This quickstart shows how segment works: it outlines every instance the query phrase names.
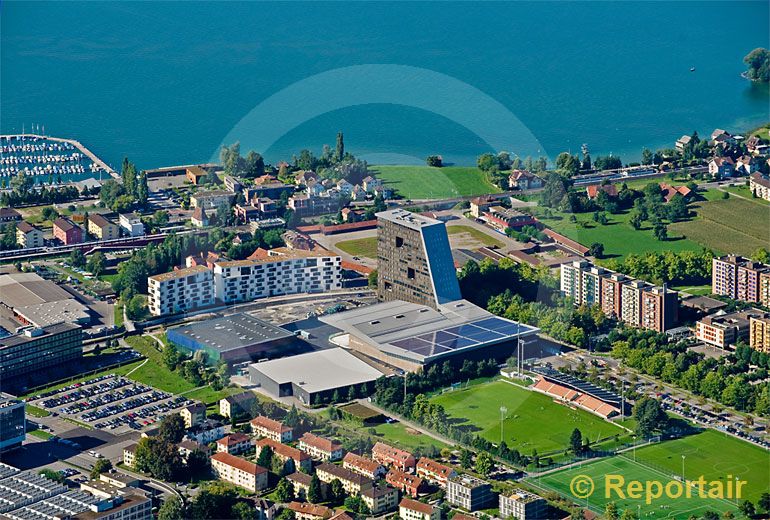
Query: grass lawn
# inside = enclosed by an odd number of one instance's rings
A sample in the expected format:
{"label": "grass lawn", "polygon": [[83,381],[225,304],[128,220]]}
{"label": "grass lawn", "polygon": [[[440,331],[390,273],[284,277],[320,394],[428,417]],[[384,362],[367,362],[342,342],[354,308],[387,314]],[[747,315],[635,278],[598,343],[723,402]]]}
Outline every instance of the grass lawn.
{"label": "grass lawn", "polygon": [[150,360],[143,364],[129,375],[127,377],[158,389],[176,394],[194,389],[194,385],[186,380],[176,372],[172,372],[163,365],[161,352],[157,349],[158,345],[153,339],[145,336],[130,336],[125,339],[128,344]]}
{"label": "grass lawn", "polygon": [[451,166],[440,168],[424,166],[373,166],[372,170],[376,177],[382,180],[388,186],[396,190],[398,194],[408,199],[428,199],[478,195],[490,193],[497,193],[501,190],[490,183],[485,174],[475,167],[467,167]]}
{"label": "grass lawn", "polygon": [[750,135],[755,135],[761,138],[766,139],[770,139],[770,123],[768,123],[751,131]]}
{"label": "grass lawn", "polygon": [[[695,241],[683,237],[681,232],[673,225],[669,226],[669,239],[665,241],[659,241],[654,237],[653,228],[649,222],[644,222],[641,230],[635,230],[628,222],[630,218],[630,212],[626,211],[619,214],[608,214],[608,225],[601,225],[592,220],[593,213],[585,213],[575,214],[577,223],[570,222],[569,218],[571,214],[554,212],[554,217],[544,217],[538,214],[537,218],[549,227],[589,248],[592,243],[598,242],[604,244],[604,255],[609,258],[621,258],[628,254],[643,254],[647,252],[680,251],[687,250],[699,250],[703,247]],[[581,227],[581,221],[588,227]]]}
{"label": "grass lawn", "polygon": [[50,415],[50,412],[41,408],[32,405],[26,404],[26,413],[33,417],[45,417]]}
{"label": "grass lawn", "polygon": [[377,236],[373,237],[370,237],[339,242],[335,245],[341,250],[353,256],[365,257],[375,259],[377,258]]}
{"label": "grass lawn", "polygon": [[390,442],[407,450],[419,450],[424,451],[428,446],[433,445],[439,450],[450,447],[443,443],[419,432],[409,429],[400,423],[383,423],[372,428],[377,432],[373,436],[381,437],[383,441]]}
{"label": "grass lawn", "polygon": [[124,316],[123,312],[124,306],[121,300],[118,300],[113,307],[114,317],[114,324],[117,328],[123,326],[124,322]]}
{"label": "grass lawn", "polygon": [[681,286],[671,286],[670,289],[677,291],[682,291],[693,295],[700,296],[707,295],[711,294],[712,290],[711,285],[707,285],[691,286],[683,285]]}
{"label": "grass lawn", "polygon": [[[605,475],[622,476],[626,484],[630,481],[641,481],[643,486],[647,482],[654,481],[661,482],[664,486],[673,479],[677,473],[664,472],[639,464],[628,458],[617,456],[580,465],[568,469],[530,480],[531,484],[556,491],[564,496],[577,502],[582,506],[587,506],[599,512],[603,512],[607,502],[614,501],[620,510],[630,509],[635,513],[639,510],[643,519],[660,519],[667,518],[686,519],[693,515],[699,517],[708,510],[723,512],[728,510],[737,511],[737,505],[731,501],[699,498],[695,489],[692,498],[687,498],[685,494],[679,498],[670,498],[665,495],[647,504],[644,499],[621,498],[614,492],[607,498],[605,484]],[[570,483],[579,476],[586,476],[591,479],[595,487],[588,499],[577,498],[570,490]],[[681,473],[681,460],[678,472]],[[642,450],[637,450],[638,457]],[[582,493],[578,487],[578,492]]]}
{"label": "grass lawn", "polygon": [[458,225],[451,226],[447,226],[447,232],[450,238],[453,236],[460,238],[458,235],[469,235],[470,238],[486,246],[490,247],[494,246],[498,247],[502,247],[504,244],[489,234],[470,226]]}
{"label": "grass lawn", "polygon": [[670,226],[670,232],[687,236],[691,240],[696,241],[717,252],[726,252],[749,256],[759,247],[770,248],[770,237],[767,230],[770,225],[770,206],[753,200],[745,200],[734,196],[726,199],[709,200],[692,205],[698,216],[687,222],[679,222]]}
{"label": "grass lawn", "polygon": [[518,387],[503,381],[495,381],[445,393],[433,397],[430,401],[443,405],[451,421],[496,443],[500,441],[501,416],[500,407],[504,405],[507,409],[503,426],[504,438],[508,446],[529,455],[535,448],[541,456],[561,453],[569,444],[570,436],[574,428],[580,428],[584,438],[588,438],[594,444],[601,439],[613,444],[615,435],[625,436],[626,432],[621,428],[587,412],[571,409],[555,402],[548,396]]}
{"label": "grass lawn", "polygon": [[740,186],[731,186],[723,187],[722,189],[732,194],[738,195],[757,203],[763,205],[770,206],[770,201],[765,200],[757,197],[755,198],[747,185],[742,185]]}
{"label": "grass lawn", "polygon": [[235,387],[234,388],[228,387],[218,391],[207,385],[206,387],[197,389],[184,394],[185,397],[202,402],[207,405],[207,408],[216,409],[217,414],[219,411],[219,400],[228,396],[243,392],[243,389]]}
{"label": "grass lawn", "polygon": [[44,440],[46,440],[50,439],[53,435],[50,433],[40,430],[31,430],[33,431],[28,431],[29,434]]}

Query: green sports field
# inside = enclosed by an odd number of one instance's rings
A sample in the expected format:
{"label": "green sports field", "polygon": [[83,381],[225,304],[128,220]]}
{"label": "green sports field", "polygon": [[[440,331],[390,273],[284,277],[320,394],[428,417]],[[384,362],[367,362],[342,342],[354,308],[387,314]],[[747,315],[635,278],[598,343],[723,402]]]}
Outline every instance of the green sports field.
{"label": "green sports field", "polygon": [[389,187],[394,189],[402,196],[407,199],[435,199],[477,195],[500,192],[499,188],[489,183],[485,174],[475,167],[468,167],[450,166],[439,168],[424,166],[395,166],[384,165],[372,167],[372,172]]}
{"label": "green sports field", "polygon": [[507,445],[527,455],[536,449],[540,455],[557,455],[567,448],[572,430],[577,427],[593,444],[598,440],[605,439],[607,444],[614,443],[614,436],[626,437],[626,431],[621,428],[587,412],[572,409],[554,402],[550,397],[500,381],[494,381],[448,392],[435,396],[431,400],[444,406],[447,414],[455,424],[496,443],[500,441],[501,416],[500,407],[504,405],[507,409],[503,423],[503,434]]}
{"label": "green sports field", "polygon": [[335,247],[351,255],[375,259],[377,258],[377,250],[378,244],[376,235],[372,237],[368,237],[338,242]]}

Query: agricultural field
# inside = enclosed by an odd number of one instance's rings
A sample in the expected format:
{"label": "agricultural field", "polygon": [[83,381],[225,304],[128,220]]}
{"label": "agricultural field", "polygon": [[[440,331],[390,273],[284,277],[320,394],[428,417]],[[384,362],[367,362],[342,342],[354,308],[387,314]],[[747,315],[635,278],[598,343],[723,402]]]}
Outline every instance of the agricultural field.
{"label": "agricultural field", "polygon": [[370,258],[374,259],[377,258],[377,236],[369,237],[338,242],[336,247],[348,254],[355,256]]}
{"label": "agricultural field", "polygon": [[670,226],[670,232],[687,237],[689,241],[694,241],[717,252],[726,252],[749,256],[759,247],[770,248],[770,237],[767,230],[770,225],[770,206],[760,202],[732,196],[728,199],[709,200],[693,204],[698,216],[689,221],[676,223]]}
{"label": "agricultural field", "polygon": [[484,173],[475,167],[469,167],[449,166],[441,168],[425,166],[394,166],[385,165],[372,167],[372,172],[389,187],[396,190],[398,194],[407,199],[419,200],[424,199],[435,199],[477,195],[501,192],[499,188],[491,184]]}
{"label": "agricultural field", "polygon": [[450,391],[434,396],[431,401],[442,405],[450,419],[456,426],[467,428],[469,432],[478,434],[492,442],[501,442],[501,405],[507,408],[502,424],[504,440],[509,447],[518,449],[523,454],[530,455],[534,449],[540,455],[559,454],[567,448],[573,428],[580,429],[584,438],[588,438],[592,444],[615,444],[615,436],[626,437],[626,431],[620,427],[582,410],[575,410],[555,402],[549,397],[499,380]]}

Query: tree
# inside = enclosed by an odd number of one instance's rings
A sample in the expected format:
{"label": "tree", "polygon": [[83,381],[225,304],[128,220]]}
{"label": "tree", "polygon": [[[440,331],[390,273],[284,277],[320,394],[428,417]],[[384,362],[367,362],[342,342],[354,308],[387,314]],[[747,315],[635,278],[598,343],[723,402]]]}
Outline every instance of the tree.
{"label": "tree", "polygon": [[284,507],[276,517],[276,520],[295,520],[296,516],[293,510]]}
{"label": "tree", "polygon": [[476,456],[475,471],[485,477],[489,475],[494,467],[494,461],[492,457],[487,451],[482,451]]}
{"label": "tree", "polygon": [[641,158],[641,163],[644,165],[649,165],[653,163],[653,154],[649,149],[645,147],[642,151]]}
{"label": "tree", "polygon": [[178,413],[177,413],[166,416],[162,419],[159,428],[158,437],[168,442],[176,444],[180,442],[183,438],[186,430],[184,420]]}
{"label": "tree", "polygon": [[369,273],[367,281],[368,281],[368,287],[372,289],[376,289],[377,288],[378,276],[378,272],[376,268]]}
{"label": "tree", "polygon": [[499,170],[499,165],[498,160],[496,156],[490,153],[484,153],[477,158],[477,167],[481,170],[485,172],[491,172]]}
{"label": "tree", "polygon": [[98,251],[91,255],[86,264],[86,269],[90,272],[95,276],[100,276],[105,270],[105,257],[103,253]]}
{"label": "tree", "polygon": [[260,516],[257,510],[252,503],[246,502],[238,502],[232,506],[232,517],[236,520],[258,520]]}
{"label": "tree", "polygon": [[187,457],[186,464],[187,474],[191,476],[203,476],[207,475],[210,469],[210,459],[207,453],[200,449],[194,449]]}
{"label": "tree", "polygon": [[262,446],[256,462],[256,464],[264,468],[269,469],[271,468],[273,456],[273,450],[270,446],[266,445]]}
{"label": "tree", "polygon": [[336,139],[336,143],[334,155],[334,162],[340,162],[344,157],[344,141],[343,132],[341,131],[337,133]]}
{"label": "tree", "polygon": [[285,478],[281,478],[276,488],[275,497],[277,502],[284,503],[292,501],[295,497],[295,492],[294,488],[293,483]]}
{"label": "tree", "polygon": [[662,241],[666,241],[668,237],[667,232],[667,226],[662,223],[657,223],[654,228],[654,235],[657,240]]}
{"label": "tree", "polygon": [[624,510],[621,516],[621,520],[638,520],[636,513],[634,513],[631,509],[628,509]]}
{"label": "tree", "polygon": [[765,513],[770,512],[770,492],[763,492],[760,496],[757,504]]}
{"label": "tree", "polygon": [[166,344],[163,349],[162,354],[162,359],[164,364],[168,369],[172,371],[176,369],[181,362],[183,358],[182,354],[171,344]]}
{"label": "tree", "polygon": [[605,516],[606,520],[619,520],[620,514],[616,505],[615,502],[608,502],[605,508]]}
{"label": "tree", "polygon": [[321,483],[320,479],[317,474],[313,474],[308,490],[307,495],[307,500],[312,503],[318,503],[323,500],[323,496],[321,487]]}
{"label": "tree", "polygon": [[42,217],[46,220],[52,221],[58,217],[58,213],[57,212],[54,208],[50,206],[47,206],[42,209],[41,213]]}
{"label": "tree", "polygon": [[426,159],[426,163],[428,166],[435,167],[442,167],[443,165],[442,157],[438,155],[429,155]]}
{"label": "tree", "polygon": [[85,267],[86,263],[86,259],[84,254],[83,254],[82,250],[78,249],[73,249],[70,254],[68,260],[69,264],[74,267],[81,268]]}
{"label": "tree", "polygon": [[743,60],[747,67],[746,76],[753,81],[764,82],[770,82],[770,50],[763,48],[756,48],[746,55]]}
{"label": "tree", "polygon": [[464,469],[470,469],[472,465],[472,455],[470,451],[464,448],[460,449],[460,456],[459,458],[461,467]]}
{"label": "tree", "polygon": [[171,496],[164,501],[158,511],[158,520],[182,520],[185,518],[184,511],[180,500],[173,496]]}
{"label": "tree", "polygon": [[636,430],[639,435],[646,438],[650,437],[657,430],[662,430],[665,426],[667,422],[667,417],[660,405],[659,401],[651,398],[643,397],[636,402],[633,411],[633,415],[637,422]]}
{"label": "tree", "polygon": [[330,482],[330,486],[329,488],[331,496],[330,495],[329,499],[335,502],[339,502],[343,500],[345,496],[345,492],[343,484],[340,480],[335,478]]}
{"label": "tree", "polygon": [[572,432],[570,438],[570,449],[574,454],[578,454],[582,452],[583,448],[582,433],[578,428],[574,428]]}
{"label": "tree", "polygon": [[249,151],[244,159],[245,176],[249,178],[259,177],[265,174],[265,163],[262,155],[253,151]]}
{"label": "tree", "polygon": [[107,472],[111,470],[113,466],[110,460],[105,458],[100,458],[95,462],[90,475],[91,479],[98,479],[100,474]]}
{"label": "tree", "polygon": [[148,200],[149,196],[149,190],[146,171],[143,170],[139,175],[137,182],[136,193],[135,195],[136,201],[141,207],[145,206]]}
{"label": "tree", "polygon": [[596,242],[592,244],[591,245],[589,249],[589,254],[597,258],[602,258],[604,254],[604,245],[601,243]]}
{"label": "tree", "polygon": [[578,155],[573,155],[567,152],[562,152],[557,157],[556,162],[556,166],[559,173],[566,177],[571,177],[579,172],[581,165]]}
{"label": "tree", "polygon": [[143,319],[147,311],[144,298],[139,294],[133,296],[126,302],[125,307],[126,313],[129,319],[134,320],[139,320]]}
{"label": "tree", "polygon": [[757,512],[754,505],[751,501],[745,500],[739,504],[739,509],[743,515],[750,518]]}
{"label": "tree", "polygon": [[765,264],[770,263],[770,252],[766,249],[762,247],[756,249],[752,254],[751,259],[757,262]]}

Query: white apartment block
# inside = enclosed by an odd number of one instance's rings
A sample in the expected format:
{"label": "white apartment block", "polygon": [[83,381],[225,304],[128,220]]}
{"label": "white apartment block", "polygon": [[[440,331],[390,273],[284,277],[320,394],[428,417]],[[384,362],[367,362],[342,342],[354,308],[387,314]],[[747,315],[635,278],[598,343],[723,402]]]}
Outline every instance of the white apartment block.
{"label": "white apartment block", "polygon": [[215,262],[214,267],[214,284],[216,288],[216,298],[227,304],[285,294],[325,292],[342,288],[341,260],[339,256],[321,253],[304,251],[294,251],[287,254],[271,254],[267,257],[250,260]]}
{"label": "white apartment block", "polygon": [[22,248],[38,248],[44,246],[44,237],[41,230],[25,221],[22,221],[17,224],[16,237],[17,244]]}
{"label": "white apartment block", "polygon": [[579,300],[575,300],[577,304],[588,305],[598,305],[601,300],[601,278],[605,276],[603,268],[598,267],[592,267],[589,269],[580,271],[582,274],[580,283],[581,287],[580,296]]}
{"label": "white apartment block", "polygon": [[588,262],[582,261],[575,261],[570,264],[562,264],[560,270],[560,286],[562,294],[567,297],[571,298],[576,305],[580,305],[582,298],[582,271],[588,267]]}
{"label": "white apartment block", "polygon": [[195,266],[148,277],[148,290],[149,296],[148,305],[151,315],[158,316],[182,312],[214,304],[214,278],[211,270],[204,266]]}
{"label": "white apartment block", "polygon": [[621,320],[633,326],[638,326],[641,324],[642,310],[642,292],[646,290],[650,285],[640,280],[634,280],[622,286],[621,299]]}
{"label": "white apartment block", "polygon": [[213,472],[219,479],[224,480],[254,493],[268,487],[268,473],[266,469],[259,466],[244,459],[222,452],[218,452],[211,457],[211,465]]}

